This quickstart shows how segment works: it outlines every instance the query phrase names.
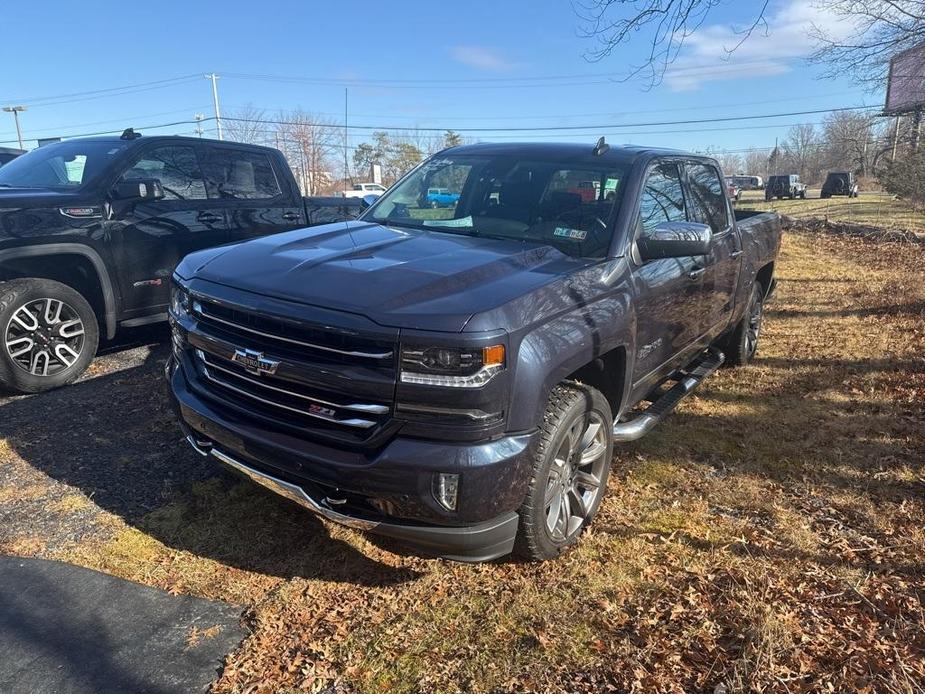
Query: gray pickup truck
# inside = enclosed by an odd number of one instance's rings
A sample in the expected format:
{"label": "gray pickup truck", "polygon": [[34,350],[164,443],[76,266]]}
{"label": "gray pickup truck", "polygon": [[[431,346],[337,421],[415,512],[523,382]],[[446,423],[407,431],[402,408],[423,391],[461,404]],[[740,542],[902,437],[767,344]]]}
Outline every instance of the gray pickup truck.
{"label": "gray pickup truck", "polygon": [[[331,520],[386,535],[422,551],[462,560],[487,560],[515,552],[534,561],[553,558],[575,543],[596,513],[606,490],[615,445],[642,437],[721,364],[745,365],[756,353],[765,301],[773,290],[781,227],[778,215],[732,211],[718,164],[709,158],[667,150],[609,146],[597,144],[479,144],[446,149],[417,167],[354,221],[315,227],[189,255],[176,267],[171,307],[174,352],[166,370],[179,418],[193,448]],[[427,196],[436,187],[459,196],[452,205],[433,209]]]}

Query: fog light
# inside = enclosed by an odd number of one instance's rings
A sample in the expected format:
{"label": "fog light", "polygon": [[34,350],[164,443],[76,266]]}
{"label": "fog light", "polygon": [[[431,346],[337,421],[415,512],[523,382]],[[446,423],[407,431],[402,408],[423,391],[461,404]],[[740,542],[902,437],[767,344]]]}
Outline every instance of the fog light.
{"label": "fog light", "polygon": [[433,482],[433,493],[435,498],[439,504],[448,510],[452,511],[456,510],[457,504],[459,475],[447,473],[436,473]]}

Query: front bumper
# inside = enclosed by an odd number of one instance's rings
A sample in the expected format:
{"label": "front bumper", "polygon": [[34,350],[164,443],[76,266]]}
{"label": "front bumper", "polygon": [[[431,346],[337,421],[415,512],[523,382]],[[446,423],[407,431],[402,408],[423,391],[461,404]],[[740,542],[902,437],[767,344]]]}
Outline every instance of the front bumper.
{"label": "front bumper", "polygon": [[[460,444],[397,437],[376,452],[340,450],[280,432],[265,429],[223,410],[195,392],[171,357],[167,372],[175,408],[190,443],[202,455],[209,455],[243,475],[331,521],[391,538],[421,553],[465,561],[486,561],[511,553],[519,521],[516,511],[525,495],[532,456],[534,434],[511,436],[488,442]],[[460,474],[459,501],[456,512],[445,511],[432,496],[432,478],[435,472]],[[360,502],[334,506],[331,497],[374,500],[377,507]]]}

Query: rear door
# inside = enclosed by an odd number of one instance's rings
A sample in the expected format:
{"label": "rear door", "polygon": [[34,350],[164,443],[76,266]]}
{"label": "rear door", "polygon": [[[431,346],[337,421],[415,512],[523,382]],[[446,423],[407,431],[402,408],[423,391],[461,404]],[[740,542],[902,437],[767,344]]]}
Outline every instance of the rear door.
{"label": "rear door", "polygon": [[[660,381],[676,368],[699,338],[701,325],[702,277],[693,271],[698,267],[697,259],[691,257],[658,259],[642,262],[636,255],[638,266],[633,272],[637,321],[636,350],[633,382],[635,388]],[[666,221],[687,221],[689,205],[682,181],[681,161],[667,158],[649,168],[641,197],[636,238]]]}
{"label": "rear door", "polygon": [[735,227],[733,214],[724,191],[719,171],[714,165],[703,162],[688,162],[685,168],[690,200],[689,212],[690,220],[710,225],[713,235],[711,255],[697,260],[703,269],[701,312],[701,333],[711,340],[724,330],[733,312],[733,305],[738,279],[742,251],[740,237]]}
{"label": "rear door", "polygon": [[112,201],[112,217],[107,223],[107,232],[111,239],[123,302],[123,319],[163,311],[168,301],[170,275],[180,259],[190,252],[224,243],[228,240],[224,213],[218,201],[208,198],[196,147],[185,144],[154,144],[140,149],[116,180],[158,179],[163,187],[164,199],[148,201]]}
{"label": "rear door", "polygon": [[209,146],[204,151],[204,169],[209,195],[217,199],[227,214],[229,240],[241,241],[306,226],[305,210],[301,195],[293,188],[284,172],[280,170],[281,163],[267,151],[233,146]]}

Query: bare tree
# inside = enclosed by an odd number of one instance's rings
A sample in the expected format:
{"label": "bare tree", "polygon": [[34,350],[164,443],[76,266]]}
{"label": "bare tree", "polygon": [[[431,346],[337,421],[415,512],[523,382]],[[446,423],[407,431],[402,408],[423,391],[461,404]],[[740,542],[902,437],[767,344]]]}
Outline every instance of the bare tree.
{"label": "bare tree", "polygon": [[823,123],[823,135],[825,151],[824,164],[830,169],[852,170],[862,177],[871,173],[871,164],[882,139],[882,135],[876,126],[874,118],[867,114],[841,111],[830,114]]}
{"label": "bare tree", "polygon": [[249,103],[243,107],[225,114],[222,120],[224,135],[230,140],[243,143],[254,144],[266,144],[268,140],[268,129],[266,111]]}
{"label": "bare tree", "polygon": [[724,175],[733,175],[742,172],[743,166],[743,161],[740,154],[732,152],[721,152],[713,155],[717,160],[721,168]]}
{"label": "bare tree", "polygon": [[791,128],[783,145],[785,157],[789,164],[789,168],[796,173],[806,182],[815,181],[818,174],[818,168],[813,164],[818,161],[819,143],[817,132],[813,124],[798,124]]}
{"label": "bare tree", "polygon": [[768,162],[770,154],[770,150],[761,149],[747,152],[744,157],[744,171],[747,175],[766,176],[768,167]]}
{"label": "bare tree", "polygon": [[881,88],[887,74],[890,58],[899,52],[925,42],[925,3],[920,0],[825,0],[824,4],[826,11],[851,23],[855,30],[846,38],[840,39],[817,27],[812,30],[812,35],[819,47],[812,57],[813,62],[825,65],[827,69],[826,76],[849,75],[871,88]]}
{"label": "bare tree", "polygon": [[[597,46],[586,53],[586,59],[597,62],[609,57],[618,46],[642,35],[646,37],[650,48],[639,65],[633,65],[624,80],[642,73],[647,75],[651,87],[659,84],[668,68],[678,56],[686,40],[702,26],[714,8],[723,3],[719,0],[577,0],[576,10],[583,23],[579,30],[582,35],[595,41]],[[766,25],[765,18],[769,0],[759,0],[755,5],[750,21],[738,31],[738,43],[725,49],[733,53],[758,27]]]}
{"label": "bare tree", "polygon": [[299,110],[280,116],[276,139],[296,172],[304,194],[315,195],[329,187],[334,177],[334,172],[344,147],[343,130],[334,122],[308,112]]}

